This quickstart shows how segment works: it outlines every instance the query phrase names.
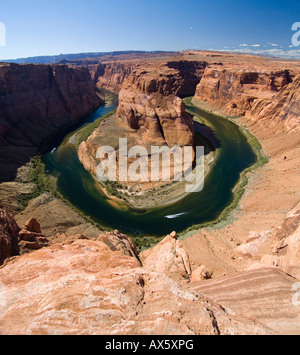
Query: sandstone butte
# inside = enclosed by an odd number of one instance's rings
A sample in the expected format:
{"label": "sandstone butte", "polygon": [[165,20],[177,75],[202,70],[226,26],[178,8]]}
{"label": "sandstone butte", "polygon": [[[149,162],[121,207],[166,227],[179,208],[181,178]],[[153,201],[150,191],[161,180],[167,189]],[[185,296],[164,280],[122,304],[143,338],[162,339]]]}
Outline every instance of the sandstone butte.
{"label": "sandstone butte", "polygon": [[[178,96],[186,96],[193,95],[200,77],[208,64],[204,61],[191,61],[182,60],[178,61],[167,61],[158,67],[156,63],[143,63],[138,64],[126,63],[100,63],[91,73],[98,88],[105,88],[118,92],[119,98],[116,116],[126,125],[136,132],[127,135],[134,136],[143,144],[167,145],[171,147],[177,145],[181,147],[188,146],[194,146],[194,127],[192,119],[186,111],[182,99]],[[87,141],[82,143],[79,149],[79,158],[86,169],[94,174],[100,161],[96,157],[97,150],[104,143],[98,138],[102,135],[100,126]]]}
{"label": "sandstone butte", "polygon": [[[13,68],[37,79],[36,70],[57,70],[85,73],[84,88],[79,96],[89,90],[93,103],[86,106],[88,112],[99,105],[99,99],[95,94],[90,76],[98,89],[105,88],[120,93],[118,115],[126,125],[140,131],[146,141],[154,137],[170,144],[180,136],[184,142],[190,141],[193,133],[180,98],[195,95],[195,102],[209,110],[241,118],[235,119],[257,137],[269,159],[269,163],[248,175],[249,182],[239,207],[223,225],[214,229],[196,231],[181,241],[173,232],[155,247],[140,253],[130,239],[116,231],[104,234],[80,217],[60,200],[46,193],[31,201],[22,213],[18,201],[32,188],[28,182],[9,182],[0,184],[1,206],[13,214],[1,210],[0,261],[0,333],[8,334],[300,334],[300,312],[298,295],[300,278],[300,181],[299,84],[300,64],[296,61],[292,62],[212,52],[182,52],[169,57],[125,58],[106,58],[97,65],[88,63],[68,66],[24,66]],[[32,138],[42,125],[30,122],[32,137],[24,137],[27,118],[13,124],[17,130],[2,128],[1,138],[5,149],[38,147],[39,141]],[[6,103],[0,107],[8,113],[22,108],[16,106],[13,111],[7,96],[16,94],[15,84],[0,97]],[[65,106],[50,107],[56,112],[55,117],[66,114]],[[47,104],[42,98],[35,102],[43,113]],[[57,128],[49,117],[51,123],[50,134]],[[65,85],[64,81],[56,84],[56,90]],[[0,69],[5,72],[9,66],[3,65]],[[72,121],[80,118],[74,114]]]}

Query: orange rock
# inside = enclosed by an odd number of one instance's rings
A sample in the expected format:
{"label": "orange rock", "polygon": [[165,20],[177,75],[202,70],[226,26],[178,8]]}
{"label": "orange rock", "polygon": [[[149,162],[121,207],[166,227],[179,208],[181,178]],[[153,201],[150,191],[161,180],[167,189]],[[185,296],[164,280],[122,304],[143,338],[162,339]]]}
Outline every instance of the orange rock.
{"label": "orange rock", "polygon": [[271,100],[258,100],[249,114],[255,118],[265,120],[271,120],[274,122],[284,122],[287,132],[298,132],[300,129],[300,75],[298,75],[293,82],[286,86],[282,88],[280,92]]}
{"label": "orange rock", "polygon": [[71,245],[58,245],[36,251],[22,256],[0,269],[0,278],[6,302],[5,306],[0,305],[0,334],[75,334],[124,335],[128,334],[155,335],[232,334],[270,334],[267,328],[241,316],[229,314],[209,297],[196,296],[194,292],[184,290],[176,283],[165,275],[151,272],[141,267],[136,258],[125,256],[118,252],[114,252],[101,241],[76,240]]}
{"label": "orange rock", "polygon": [[42,233],[41,230],[40,224],[38,222],[35,218],[32,218],[26,222],[25,225],[25,229],[30,232],[37,233],[41,234]]}
{"label": "orange rock", "polygon": [[171,278],[177,281],[184,280],[189,280],[192,274],[190,265],[189,256],[183,247],[182,243],[174,237],[173,232],[172,235],[168,235],[164,240],[154,247],[141,253],[141,259],[143,264],[146,269],[155,272],[162,273],[167,275]]}
{"label": "orange rock", "polygon": [[195,282],[203,280],[211,279],[213,275],[213,271],[209,269],[204,265],[202,265],[194,271],[192,273],[191,282]]}
{"label": "orange rock", "polygon": [[19,235],[20,239],[26,241],[31,242],[36,240],[37,234],[33,232],[29,232],[28,230],[22,229],[19,233]]}
{"label": "orange rock", "polygon": [[242,313],[245,317],[253,318],[271,328],[274,333],[287,334],[300,334],[300,316],[299,307],[295,307],[292,302],[293,297],[295,293],[292,288],[296,280],[285,274],[282,270],[264,267],[258,270],[251,270],[244,272],[240,272],[230,276],[206,281],[192,283],[191,288],[200,293],[212,297],[233,313]]}
{"label": "orange rock", "polygon": [[117,251],[122,253],[123,255],[128,256],[134,257],[139,260],[139,253],[136,246],[135,245],[130,238],[127,237],[116,230],[114,233],[108,233],[104,235],[100,235],[98,239],[100,241],[107,245],[112,251]]}
{"label": "orange rock", "polygon": [[260,67],[255,68],[231,66],[221,67],[213,65],[206,69],[204,75],[196,89],[195,99],[210,103],[215,107],[225,112],[230,115],[237,116],[245,115],[256,119],[269,120],[274,123],[284,121],[287,131],[291,132],[299,130],[300,116],[299,96],[300,74],[294,80],[289,70],[279,70],[273,71],[273,68],[266,64],[262,71]]}
{"label": "orange rock", "polygon": [[177,58],[173,60],[160,59],[154,62],[151,60],[141,60],[129,61],[131,60],[102,62],[95,68],[91,68],[92,76],[98,88],[105,88],[116,92],[120,91],[125,82],[130,86],[136,87],[142,91],[153,92],[157,92],[166,96],[172,94],[182,97],[194,95],[196,87],[199,82],[208,63],[202,60],[182,60]]}
{"label": "orange rock", "polygon": [[37,241],[21,241],[20,244],[20,248],[24,249],[33,250],[38,250],[42,248],[41,244]]}
{"label": "orange rock", "polygon": [[182,100],[174,95],[170,95],[166,97],[156,93],[148,94],[132,90],[121,90],[119,97],[119,103],[117,111],[117,115],[131,128],[141,130],[145,142],[160,145],[166,144],[170,146],[176,145],[183,146],[192,146],[194,142],[194,129],[193,122],[190,116],[186,112]]}

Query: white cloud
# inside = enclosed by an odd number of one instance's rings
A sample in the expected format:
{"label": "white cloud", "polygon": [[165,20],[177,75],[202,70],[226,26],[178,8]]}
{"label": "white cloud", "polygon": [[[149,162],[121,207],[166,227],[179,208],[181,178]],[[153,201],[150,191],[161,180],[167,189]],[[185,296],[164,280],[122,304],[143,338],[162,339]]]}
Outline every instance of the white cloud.
{"label": "white cloud", "polygon": [[279,44],[272,43],[268,43],[268,45],[275,47],[279,46],[277,45]]}
{"label": "white cloud", "polygon": [[243,47],[259,47],[262,45],[258,44],[249,45],[247,44],[241,44],[238,46]]}
{"label": "white cloud", "polygon": [[261,55],[267,55],[277,57],[295,58],[294,59],[300,58],[300,49],[298,50],[285,50],[277,48],[268,49],[264,49],[244,48],[240,48],[238,49],[223,49],[224,52],[234,52],[246,54]]}

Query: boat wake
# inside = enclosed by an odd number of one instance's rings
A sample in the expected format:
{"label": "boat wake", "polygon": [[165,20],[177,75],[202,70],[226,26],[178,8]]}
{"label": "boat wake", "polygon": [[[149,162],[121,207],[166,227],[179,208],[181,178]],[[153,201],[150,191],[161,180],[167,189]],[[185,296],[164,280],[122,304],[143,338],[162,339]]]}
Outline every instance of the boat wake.
{"label": "boat wake", "polygon": [[181,216],[189,214],[188,212],[185,212],[183,213],[172,215],[165,216],[165,218],[170,219],[175,219],[181,217]]}

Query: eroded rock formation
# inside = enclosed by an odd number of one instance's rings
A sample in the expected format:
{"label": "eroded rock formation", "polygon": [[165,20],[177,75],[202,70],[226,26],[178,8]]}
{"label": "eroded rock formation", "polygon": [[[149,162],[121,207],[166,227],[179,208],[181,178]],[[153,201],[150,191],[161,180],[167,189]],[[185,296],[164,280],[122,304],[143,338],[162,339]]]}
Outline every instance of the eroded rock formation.
{"label": "eroded rock formation", "polygon": [[273,253],[264,255],[261,259],[261,263],[252,265],[249,268],[258,267],[270,266],[282,269],[287,273],[300,280],[300,203],[287,215],[287,217],[281,226],[277,230],[274,236],[275,241],[273,248]]}
{"label": "eroded rock formation", "polygon": [[186,96],[194,94],[196,86],[200,79],[207,64],[206,62],[175,61],[156,65],[152,63],[142,66],[142,65],[130,70],[130,74],[125,75],[119,97],[119,103],[117,111],[117,115],[127,124],[134,129],[141,130],[145,142],[172,145],[188,146],[193,145],[193,138],[194,130],[192,120],[186,112],[183,104],[181,100],[178,96]]}
{"label": "eroded rock formation", "polygon": [[129,76],[136,66],[133,62],[120,62],[102,63],[100,62],[96,67],[91,69],[92,78],[98,88],[104,88],[118,93],[120,90],[123,83],[125,79]]}
{"label": "eroded rock formation", "polygon": [[173,145],[179,142],[179,145],[191,145],[193,139],[192,134],[193,132],[192,121],[185,112],[183,105],[178,97],[193,95],[206,67],[208,63],[204,61],[191,61],[185,60],[169,61],[165,60],[161,61],[116,62],[100,63],[93,74],[94,80],[99,88],[103,87],[115,91],[120,92],[117,115],[132,128],[142,130],[145,141],[148,141],[161,143],[165,142],[169,145]]}
{"label": "eroded rock formation", "polygon": [[192,118],[186,113],[183,102],[180,98],[170,94],[166,97],[156,93],[144,93],[128,89],[120,91],[117,114],[130,128],[140,130],[145,143],[149,143],[161,145],[166,144],[171,147],[175,145],[184,146],[192,146],[194,138],[194,128]]}
{"label": "eroded rock formation", "polygon": [[163,241],[153,248],[145,251],[141,253],[141,257],[144,267],[150,271],[155,272],[162,273],[167,275],[171,278],[177,281],[182,280],[190,280],[191,274],[192,274],[191,267],[188,255],[181,242],[177,239],[176,234],[174,231],[172,234],[167,236]]}
{"label": "eroded rock formation", "polygon": [[130,238],[116,230],[112,233],[108,233],[99,236],[98,240],[102,242],[108,246],[112,251],[117,251],[122,253],[123,255],[128,256],[134,257],[139,260],[139,252],[137,248]]}

